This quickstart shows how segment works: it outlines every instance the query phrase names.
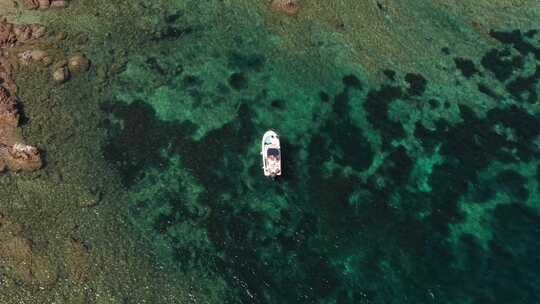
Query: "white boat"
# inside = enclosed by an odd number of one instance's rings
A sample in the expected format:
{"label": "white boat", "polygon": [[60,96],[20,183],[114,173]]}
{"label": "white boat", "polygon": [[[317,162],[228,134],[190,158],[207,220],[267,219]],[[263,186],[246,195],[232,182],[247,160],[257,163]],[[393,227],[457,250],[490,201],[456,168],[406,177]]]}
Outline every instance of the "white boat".
{"label": "white boat", "polygon": [[262,139],[262,149],[261,153],[262,157],[264,175],[273,178],[281,175],[281,152],[279,136],[276,132],[270,130],[265,132]]}

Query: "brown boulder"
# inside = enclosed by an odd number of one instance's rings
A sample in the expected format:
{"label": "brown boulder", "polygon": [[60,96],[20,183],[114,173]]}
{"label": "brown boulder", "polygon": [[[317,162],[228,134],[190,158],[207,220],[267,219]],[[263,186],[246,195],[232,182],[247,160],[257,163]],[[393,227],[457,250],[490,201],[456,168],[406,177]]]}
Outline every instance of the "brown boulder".
{"label": "brown boulder", "polygon": [[78,53],[71,56],[68,60],[68,62],[69,70],[75,73],[77,73],[84,72],[88,70],[90,65],[90,62],[87,57],[83,54]]}
{"label": "brown boulder", "polygon": [[272,10],[284,13],[290,16],[296,15],[300,9],[300,5],[298,4],[297,0],[272,0],[271,5]]}
{"label": "brown boulder", "polygon": [[17,103],[15,99],[11,95],[7,89],[1,86],[0,87],[0,126],[11,126],[15,127],[18,126],[19,118],[19,112],[17,108]]}
{"label": "brown boulder", "polygon": [[23,0],[23,6],[28,9],[35,9],[39,8],[39,1],[37,0]]}
{"label": "brown boulder", "polygon": [[3,159],[6,165],[10,170],[15,171],[34,171],[42,167],[42,161],[38,149],[32,146],[21,143],[16,143],[11,146],[0,146],[0,158],[4,158]]}
{"label": "brown boulder", "polygon": [[13,24],[8,22],[4,19],[0,21],[0,47],[9,47],[13,45],[17,40],[15,33],[13,31]]}

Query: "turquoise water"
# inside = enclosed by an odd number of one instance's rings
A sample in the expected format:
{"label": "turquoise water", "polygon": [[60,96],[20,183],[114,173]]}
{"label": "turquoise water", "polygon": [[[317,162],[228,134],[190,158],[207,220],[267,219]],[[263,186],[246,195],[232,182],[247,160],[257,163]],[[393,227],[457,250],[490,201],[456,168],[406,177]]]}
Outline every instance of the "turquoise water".
{"label": "turquoise water", "polygon": [[[373,72],[348,55],[347,47],[321,34],[321,44],[302,51],[286,49],[286,40],[268,28],[260,16],[219,11],[193,5],[163,12],[161,28],[138,53],[131,54],[125,69],[116,79],[111,99],[102,104],[109,141],[103,148],[105,158],[117,168],[129,193],[129,221],[147,239],[159,262],[223,289],[223,301],[229,303],[535,303],[540,292],[540,216],[539,212],[540,148],[539,82],[540,78],[540,33],[532,29],[489,30],[492,46],[472,56],[456,55],[450,40],[436,57],[453,63],[442,72],[448,80],[437,81],[419,71],[387,70]],[[263,178],[258,147],[263,132],[271,128],[281,133],[285,175],[276,181]]]}

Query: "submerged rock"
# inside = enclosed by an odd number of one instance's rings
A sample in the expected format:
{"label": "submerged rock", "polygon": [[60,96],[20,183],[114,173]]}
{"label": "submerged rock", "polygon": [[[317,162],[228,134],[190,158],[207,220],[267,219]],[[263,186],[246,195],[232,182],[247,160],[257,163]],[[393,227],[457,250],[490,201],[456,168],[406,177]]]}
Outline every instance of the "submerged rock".
{"label": "submerged rock", "polygon": [[32,59],[37,61],[41,60],[47,56],[49,54],[45,51],[41,50],[33,50],[32,52],[31,50],[31,55]]}
{"label": "submerged rock", "polygon": [[51,8],[63,8],[67,6],[68,2],[64,0],[23,0],[23,4],[26,9],[36,9],[45,10]]}
{"label": "submerged rock", "polygon": [[[0,86],[0,172],[7,169],[15,171],[31,171],[39,169],[42,165],[40,154],[37,148],[26,144],[19,128],[18,129],[20,116],[17,99],[14,94],[16,87],[11,72],[11,64],[8,58],[4,58],[5,52],[0,57],[0,78],[2,82]],[[0,21],[0,47],[5,48],[10,48],[18,45],[25,41],[39,36],[44,33],[44,27],[36,25],[15,25],[4,20]],[[37,50],[33,51],[28,50],[18,54],[18,58],[21,63],[26,64],[33,59],[41,58],[47,54],[42,51]]]}
{"label": "submerged rock", "polygon": [[0,265],[6,268],[6,274],[12,278],[26,284],[33,285],[37,285],[41,287],[54,285],[58,278],[58,274],[57,270],[47,257],[36,252],[32,241],[22,235],[22,227],[16,223],[13,222],[5,216],[0,213],[0,242],[3,246],[0,246]]}
{"label": "submerged rock", "polygon": [[291,16],[296,15],[299,11],[300,7],[297,1],[295,0],[273,0],[271,3],[271,8],[275,11],[281,12]]}
{"label": "submerged rock", "polygon": [[68,2],[63,0],[53,0],[50,5],[51,8],[64,8],[68,6]]}
{"label": "submerged rock", "polygon": [[71,56],[68,60],[68,66],[70,71],[74,73],[78,73],[87,71],[89,69],[90,63],[90,62],[87,57],[83,54],[78,53]]}
{"label": "submerged rock", "polygon": [[5,130],[1,130],[7,127],[17,127],[19,120],[19,112],[17,108],[17,103],[15,99],[11,96],[8,90],[4,87],[0,86],[0,144],[2,141],[2,135],[7,136],[3,133],[7,132]]}
{"label": "submerged rock", "polygon": [[55,83],[59,84],[63,83],[69,79],[70,73],[69,75],[69,71],[66,66],[58,68],[51,74]]}
{"label": "submerged rock", "polygon": [[44,9],[48,9],[50,6],[50,0],[40,0],[36,1],[38,2],[38,8],[44,10]]}
{"label": "submerged rock", "polygon": [[3,160],[5,165],[12,171],[33,171],[41,168],[42,164],[41,158],[38,149],[32,146],[21,143],[16,143],[11,146],[0,147],[0,156]]}
{"label": "submerged rock", "polygon": [[8,22],[4,19],[0,21],[0,47],[5,48],[16,46],[29,40],[37,39],[43,37],[45,33],[45,27],[41,25],[35,24],[15,24]]}

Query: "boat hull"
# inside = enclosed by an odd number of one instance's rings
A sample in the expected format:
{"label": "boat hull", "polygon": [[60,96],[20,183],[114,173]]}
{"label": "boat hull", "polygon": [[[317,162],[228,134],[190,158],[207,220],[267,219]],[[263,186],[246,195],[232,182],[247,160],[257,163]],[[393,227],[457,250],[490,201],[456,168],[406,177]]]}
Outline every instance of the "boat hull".
{"label": "boat hull", "polygon": [[281,176],[282,172],[281,167],[281,151],[279,135],[274,131],[270,130],[264,133],[261,144],[261,153],[262,159],[264,176],[271,177]]}

